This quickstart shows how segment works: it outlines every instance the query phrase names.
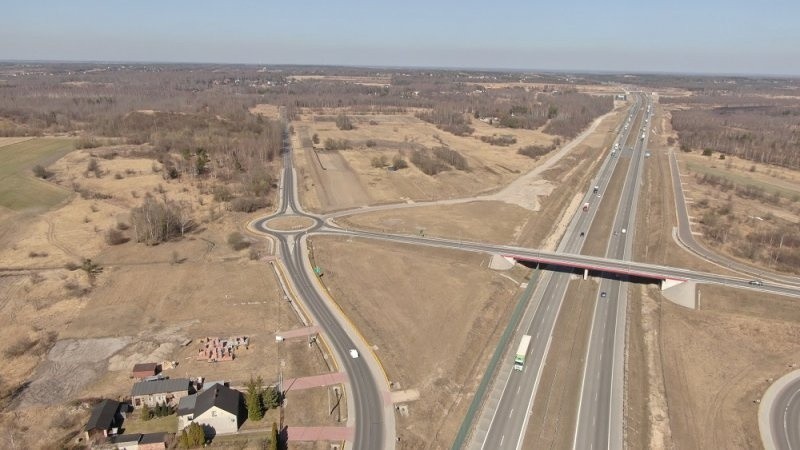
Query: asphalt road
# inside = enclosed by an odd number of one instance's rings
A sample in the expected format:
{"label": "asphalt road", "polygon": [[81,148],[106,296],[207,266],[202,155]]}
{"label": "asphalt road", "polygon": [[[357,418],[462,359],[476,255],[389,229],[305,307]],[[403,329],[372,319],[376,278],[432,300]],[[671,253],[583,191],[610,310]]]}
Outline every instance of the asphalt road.
{"label": "asphalt road", "polygon": [[800,371],[794,371],[778,380],[769,388],[765,394],[759,409],[759,425],[761,430],[762,440],[766,450],[781,450],[800,449]]}
{"label": "asphalt road", "polygon": [[[623,448],[623,410],[625,321],[627,306],[627,283],[611,277],[601,281],[595,300],[595,307],[589,337],[579,400],[573,449],[588,449]],[[636,133],[624,185],[617,207],[612,232],[609,237],[606,257],[629,261],[635,232],[635,222],[646,140],[638,138],[649,126],[649,113],[647,108],[643,108],[644,117],[640,120],[648,119]],[[606,292],[606,297],[601,297],[600,292]]]}
{"label": "asphalt road", "polygon": [[[339,369],[347,373],[349,381],[348,404],[348,419],[353,422],[355,430],[352,448],[360,450],[385,449],[394,448],[394,418],[390,405],[384,405],[381,386],[385,383],[380,374],[379,367],[372,354],[357,337],[357,331],[351,328],[344,318],[336,315],[319,293],[304,250],[304,237],[308,232],[279,233],[269,230],[265,225],[270,219],[283,216],[302,216],[311,218],[315,223],[311,230],[319,228],[322,224],[321,219],[303,212],[297,197],[297,186],[293,165],[291,143],[286,139],[284,146],[284,167],[279,196],[280,206],[275,214],[254,222],[254,227],[275,237],[287,274],[306,308],[316,322],[324,331],[324,337],[335,356]],[[359,349],[360,357],[356,359],[350,357],[349,349]]]}
{"label": "asphalt road", "polygon": [[[548,277],[542,277],[545,287],[536,291],[531,302],[535,309],[532,319],[528,324],[521,324],[522,332],[518,332],[512,347],[516,346],[523,333],[533,336],[523,371],[514,371],[506,377],[500,400],[495,410],[483,412],[492,415],[489,429],[481,445],[482,449],[517,449],[521,447],[524,439],[531,408],[535,399],[539,382],[547,357],[555,324],[571,277],[571,273],[557,272]],[[621,152],[619,150],[613,157],[610,153],[601,167],[595,180],[588,188],[581,205],[589,204],[588,211],[579,210],[574,215],[558,247],[557,252],[579,253],[586,239],[581,233],[587,234],[598,210],[602,195],[607,189]],[[622,146],[629,130],[625,130],[619,137],[620,146]],[[594,185],[600,188],[597,196],[593,191]],[[640,109],[637,101],[634,111]]]}

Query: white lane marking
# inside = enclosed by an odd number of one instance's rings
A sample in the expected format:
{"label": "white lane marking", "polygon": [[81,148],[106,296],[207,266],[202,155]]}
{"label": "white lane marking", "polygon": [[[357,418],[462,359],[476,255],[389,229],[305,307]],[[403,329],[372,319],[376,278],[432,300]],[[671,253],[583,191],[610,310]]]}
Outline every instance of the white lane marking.
{"label": "white lane marking", "polygon": [[508,417],[510,418],[513,414],[514,409],[512,408],[509,413]]}

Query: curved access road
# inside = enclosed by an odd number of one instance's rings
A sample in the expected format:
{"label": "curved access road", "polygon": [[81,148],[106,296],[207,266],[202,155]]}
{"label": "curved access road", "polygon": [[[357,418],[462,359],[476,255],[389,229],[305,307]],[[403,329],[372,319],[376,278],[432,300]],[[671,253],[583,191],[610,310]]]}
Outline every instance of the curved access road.
{"label": "curved access road", "polygon": [[[356,330],[339,309],[330,303],[320,291],[319,285],[309,263],[305,238],[309,232],[320,228],[323,224],[321,218],[303,212],[298,200],[296,179],[293,165],[291,144],[287,137],[284,142],[284,165],[278,201],[280,205],[275,214],[251,222],[251,227],[276,239],[279,254],[286,269],[289,281],[313,320],[324,330],[323,335],[331,350],[339,368],[347,374],[348,406],[348,424],[355,427],[354,440],[346,446],[356,450],[391,449],[395,447],[395,430],[394,415],[391,403],[386,401],[388,390],[386,378],[376,358]],[[293,216],[310,218],[314,224],[304,230],[283,232],[269,229],[266,224],[273,218]],[[358,349],[359,358],[351,358],[350,349]]]}
{"label": "curved access road", "polygon": [[759,408],[759,425],[762,441],[766,450],[781,450],[800,449],[800,370],[795,370],[779,379],[769,387],[764,395]]}
{"label": "curved access road", "polygon": [[718,265],[743,274],[749,274],[764,280],[769,280],[784,284],[800,286],[800,278],[793,276],[787,276],[742,263],[710,250],[696,241],[692,233],[679,168],[674,151],[669,151],[671,173],[678,223],[676,236],[680,244],[690,251],[704,259]]}

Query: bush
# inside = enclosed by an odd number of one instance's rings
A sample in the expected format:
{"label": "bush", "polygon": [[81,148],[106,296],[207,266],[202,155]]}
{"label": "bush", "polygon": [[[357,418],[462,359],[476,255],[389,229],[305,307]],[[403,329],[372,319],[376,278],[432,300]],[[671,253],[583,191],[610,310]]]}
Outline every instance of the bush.
{"label": "bush", "polygon": [[481,136],[481,140],[492,145],[499,146],[507,146],[518,143],[516,137],[508,135],[502,135],[500,136],[494,135],[492,136]]}
{"label": "bush", "polygon": [[232,249],[238,251],[248,248],[252,243],[244,237],[241,233],[237,232],[233,232],[228,235],[227,242]]}
{"label": "bush", "polygon": [[355,128],[348,116],[343,114],[339,114],[336,118],[336,126],[341,130],[351,130]]}
{"label": "bush", "polygon": [[36,177],[43,179],[48,179],[52,177],[53,173],[44,168],[43,166],[39,165],[35,165],[32,169],[33,172]]}
{"label": "bush", "polygon": [[239,197],[232,200],[230,206],[232,211],[251,213],[268,206],[270,202],[266,198],[260,197],[251,197]]}
{"label": "bush", "polygon": [[406,160],[399,155],[397,155],[393,158],[392,167],[396,170],[398,170],[403,169],[408,167]]}
{"label": "bush", "polygon": [[181,431],[178,441],[180,447],[186,449],[204,446],[206,442],[205,433],[202,426],[195,422],[193,422]]}
{"label": "bush", "polygon": [[532,158],[538,158],[547,154],[555,149],[555,144],[547,147],[535,145],[530,145],[518,149],[517,153]]}
{"label": "bush", "polygon": [[113,228],[106,231],[105,238],[106,242],[110,245],[119,245],[124,243],[128,241],[124,234],[118,229],[113,229]]}
{"label": "bush", "polygon": [[98,147],[102,144],[94,138],[90,137],[82,137],[75,141],[75,149],[89,149]]}
{"label": "bush", "polygon": [[233,197],[233,195],[229,189],[225,186],[215,186],[212,192],[214,200],[218,202],[225,202],[230,201]]}
{"label": "bush", "polygon": [[434,154],[437,158],[459,170],[465,171],[469,169],[468,163],[465,157],[458,152],[449,148],[443,147],[438,147],[433,150]]}
{"label": "bush", "polygon": [[320,139],[317,133],[314,133],[312,137],[312,140],[313,144],[318,144],[320,143]]}
{"label": "bush", "polygon": [[155,245],[180,235],[181,231],[181,209],[180,205],[173,203],[159,202],[152,197],[147,195],[142,206],[131,209],[131,221],[136,242],[142,242],[148,245]]}
{"label": "bush", "polygon": [[326,150],[346,150],[352,148],[352,145],[350,141],[346,139],[340,139],[336,140],[331,138],[326,138],[324,145]]}
{"label": "bush", "polygon": [[98,162],[96,158],[90,158],[89,162],[87,164],[87,168],[86,173],[92,173],[94,174],[96,178],[101,178],[103,173]]}
{"label": "bush", "polygon": [[387,166],[388,166],[388,160],[386,156],[385,155],[381,155],[379,156],[373,157],[371,163],[372,167],[377,168],[383,168]]}
{"label": "bush", "polygon": [[702,153],[703,156],[712,156],[713,152],[711,149],[706,148],[706,149],[703,150]]}
{"label": "bush", "polygon": [[8,358],[12,358],[21,356],[28,352],[31,348],[35,346],[37,342],[31,339],[26,336],[21,336],[23,337],[18,338],[15,342],[4,351],[4,355]]}
{"label": "bush", "polygon": [[375,147],[377,144],[375,140],[371,140],[371,139],[365,142],[366,147],[371,148]]}
{"label": "bush", "polygon": [[415,150],[410,159],[412,163],[416,166],[424,173],[432,176],[444,171],[448,170],[448,166],[438,159],[433,156],[430,151],[426,149]]}

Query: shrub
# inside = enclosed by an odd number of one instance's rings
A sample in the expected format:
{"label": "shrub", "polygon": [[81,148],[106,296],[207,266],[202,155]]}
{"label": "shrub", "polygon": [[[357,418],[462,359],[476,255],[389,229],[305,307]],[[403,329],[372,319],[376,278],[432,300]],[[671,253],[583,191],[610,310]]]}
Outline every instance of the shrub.
{"label": "shrub", "polygon": [[339,114],[336,118],[336,126],[341,130],[351,130],[355,128],[348,116],[343,114]]}
{"label": "shrub", "polygon": [[456,151],[446,147],[438,147],[433,149],[433,153],[437,158],[459,170],[465,171],[469,169],[468,163],[465,157]]}
{"label": "shrub", "polygon": [[240,232],[233,232],[228,235],[227,242],[232,249],[238,251],[248,248],[252,243],[244,237]]}
{"label": "shrub", "polygon": [[119,245],[124,243],[128,241],[128,240],[120,230],[112,228],[107,230],[105,237],[106,242],[110,245]]}
{"label": "shrub", "polygon": [[97,179],[102,177],[102,170],[96,158],[90,158],[89,162],[87,164],[87,168],[86,173],[93,173]]}
{"label": "shrub", "polygon": [[492,136],[481,136],[481,140],[492,145],[499,146],[507,146],[518,143],[516,137],[509,135],[502,135],[500,136],[494,135]]}
{"label": "shrub", "polygon": [[102,144],[94,138],[90,137],[82,137],[75,141],[75,149],[89,149],[98,147]]}
{"label": "shrub", "polygon": [[444,171],[448,170],[448,166],[444,163],[432,155],[430,151],[426,149],[414,150],[410,159],[412,163],[416,166],[424,173],[432,176]]}
{"label": "shrub", "polygon": [[159,202],[150,196],[146,196],[142,206],[131,209],[131,222],[136,242],[142,242],[148,245],[155,245],[168,240],[179,235],[181,231],[180,223],[181,211],[180,205],[173,203]]}
{"label": "shrub", "polygon": [[372,167],[377,168],[383,168],[387,166],[388,166],[388,160],[386,156],[385,155],[381,155],[379,156],[373,157],[371,163]]}
{"label": "shrub", "polygon": [[8,358],[12,358],[21,356],[28,352],[32,347],[36,345],[36,341],[32,340],[26,336],[23,336],[18,339],[4,351],[4,355]]}
{"label": "shrub", "polygon": [[320,143],[320,139],[318,134],[316,133],[314,133],[312,137],[312,140],[313,144],[318,144]]}
{"label": "shrub", "polygon": [[204,446],[206,442],[205,433],[203,427],[197,423],[195,421],[182,430],[180,435],[178,438],[178,443],[180,447],[186,449]]}
{"label": "shrub", "polygon": [[268,206],[270,202],[265,197],[253,197],[250,196],[246,197],[239,197],[232,200],[230,206],[232,211],[250,213]]}
{"label": "shrub", "polygon": [[366,147],[371,148],[375,147],[377,144],[375,140],[371,140],[371,139],[365,142]]}
{"label": "shrub", "polygon": [[547,154],[555,149],[555,145],[547,146],[547,147],[536,145],[530,145],[518,149],[517,153],[532,158],[538,158]]}
{"label": "shrub", "polygon": [[43,166],[39,165],[35,165],[32,169],[33,172],[36,177],[44,179],[48,179],[52,177],[53,173],[44,168]]}
{"label": "shrub", "polygon": [[352,145],[350,141],[346,139],[340,139],[336,140],[331,138],[326,138],[324,145],[326,150],[346,150],[352,148]]}
{"label": "shrub", "polygon": [[229,189],[225,186],[219,185],[220,186],[215,186],[212,192],[214,200],[218,202],[225,202],[230,201],[233,197],[233,195]]}
{"label": "shrub", "polygon": [[393,158],[392,167],[396,170],[398,170],[403,169],[408,167],[408,165],[405,159],[399,155],[397,155]]}
{"label": "shrub", "polygon": [[712,156],[713,152],[711,149],[706,148],[706,149],[703,150],[702,153],[703,156]]}

